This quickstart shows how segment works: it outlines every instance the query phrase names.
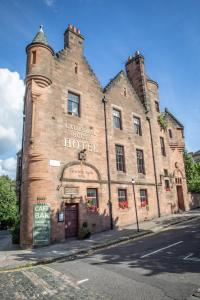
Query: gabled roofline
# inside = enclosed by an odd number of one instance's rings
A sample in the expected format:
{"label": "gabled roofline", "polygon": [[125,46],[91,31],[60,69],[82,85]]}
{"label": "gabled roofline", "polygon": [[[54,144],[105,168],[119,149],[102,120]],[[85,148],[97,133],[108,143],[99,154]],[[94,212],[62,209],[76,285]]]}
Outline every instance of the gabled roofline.
{"label": "gabled roofline", "polygon": [[115,82],[120,76],[121,74],[125,75],[123,70],[120,70],[117,74],[117,75],[112,78],[105,87],[104,86],[103,92],[105,92],[112,87],[112,86]]}
{"label": "gabled roofline", "polygon": [[165,110],[165,114],[168,114],[180,127],[184,129],[184,127],[182,123],[170,112],[166,107]]}

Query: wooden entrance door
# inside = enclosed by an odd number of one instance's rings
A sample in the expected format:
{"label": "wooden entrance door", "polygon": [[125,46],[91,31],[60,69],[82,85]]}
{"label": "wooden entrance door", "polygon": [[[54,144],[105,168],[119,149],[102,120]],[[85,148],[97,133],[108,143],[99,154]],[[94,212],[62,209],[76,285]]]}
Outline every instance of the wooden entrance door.
{"label": "wooden entrance door", "polygon": [[185,211],[184,199],[183,194],[183,190],[181,184],[180,186],[176,186],[177,190],[178,203],[179,209]]}
{"label": "wooden entrance door", "polygon": [[65,237],[67,238],[77,236],[78,232],[78,204],[66,204],[65,211]]}

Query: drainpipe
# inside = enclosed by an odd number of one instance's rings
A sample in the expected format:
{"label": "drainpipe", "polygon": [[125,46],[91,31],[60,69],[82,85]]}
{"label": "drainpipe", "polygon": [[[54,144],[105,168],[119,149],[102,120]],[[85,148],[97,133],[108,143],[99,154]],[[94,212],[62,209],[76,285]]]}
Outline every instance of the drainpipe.
{"label": "drainpipe", "polygon": [[104,112],[105,130],[106,148],[106,154],[107,164],[107,168],[108,186],[109,198],[108,202],[109,206],[110,222],[110,227],[112,231],[113,228],[113,216],[112,209],[111,192],[111,187],[110,170],[109,155],[108,138],[107,120],[107,116],[106,107],[107,101],[105,97],[105,95],[102,100],[102,101],[104,105]]}
{"label": "drainpipe", "polygon": [[154,147],[153,143],[152,132],[151,122],[149,117],[147,115],[147,118],[146,118],[149,124],[150,135],[151,143],[152,153],[153,161],[154,173],[155,181],[156,191],[157,203],[158,213],[158,217],[161,217],[160,206],[159,196],[158,189],[158,185],[157,174],[156,170],[155,157]]}

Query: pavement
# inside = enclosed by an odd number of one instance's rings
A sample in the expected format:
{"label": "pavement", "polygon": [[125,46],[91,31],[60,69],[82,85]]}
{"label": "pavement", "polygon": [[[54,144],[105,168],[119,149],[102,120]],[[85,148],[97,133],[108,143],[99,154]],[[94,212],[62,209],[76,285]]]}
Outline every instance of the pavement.
{"label": "pavement", "polygon": [[200,217],[200,209],[196,209],[191,211],[153,219],[139,223],[140,231],[137,231],[136,224],[118,229],[107,231],[92,235],[89,239],[84,240],[70,239],[63,243],[55,244],[44,247],[32,249],[21,249],[16,245],[12,245],[11,238],[7,231],[0,231],[0,271],[10,270],[20,268],[58,261],[64,259],[69,261],[77,257],[78,257],[90,254],[98,250],[108,248],[118,244],[122,244],[146,235],[157,233],[164,230],[172,225],[188,221]]}

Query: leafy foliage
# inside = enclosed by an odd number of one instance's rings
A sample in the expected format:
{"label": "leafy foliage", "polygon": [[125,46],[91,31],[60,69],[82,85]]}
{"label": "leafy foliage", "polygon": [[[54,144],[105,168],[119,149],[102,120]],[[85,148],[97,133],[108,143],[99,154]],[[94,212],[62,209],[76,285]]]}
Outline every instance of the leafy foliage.
{"label": "leafy foliage", "polygon": [[186,177],[187,181],[188,189],[190,192],[200,193],[200,163],[195,162],[192,157],[192,156],[187,153],[187,151],[185,151],[184,156],[185,167]]}
{"label": "leafy foliage", "polygon": [[161,113],[160,115],[159,113],[158,119],[158,123],[160,124],[161,130],[162,128],[165,132],[166,131],[168,126],[166,118],[165,113]]}
{"label": "leafy foliage", "polygon": [[17,220],[19,215],[17,202],[16,198],[15,187],[14,189],[15,183],[15,182],[11,180],[8,176],[0,176],[0,223],[8,225],[6,226],[11,226],[15,224]]}

